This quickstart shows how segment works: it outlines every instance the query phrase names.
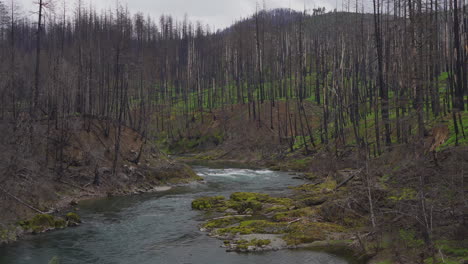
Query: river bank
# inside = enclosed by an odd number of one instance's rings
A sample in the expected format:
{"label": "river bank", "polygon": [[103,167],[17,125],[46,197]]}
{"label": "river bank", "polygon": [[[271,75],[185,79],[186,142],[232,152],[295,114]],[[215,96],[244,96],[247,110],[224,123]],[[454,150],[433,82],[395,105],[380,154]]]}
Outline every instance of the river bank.
{"label": "river bank", "polygon": [[[315,245],[332,245],[338,243],[351,250],[355,256],[361,255],[371,263],[443,263],[442,259],[456,263],[463,263],[468,260],[467,221],[463,214],[466,200],[453,195],[457,194],[461,198],[466,189],[463,184],[466,175],[463,171],[467,164],[467,147],[453,147],[440,150],[435,157],[425,154],[419,154],[417,149],[409,150],[407,145],[398,146],[378,157],[364,162],[359,152],[345,151],[339,154],[324,151],[310,155],[294,153],[275,162],[269,159],[247,163],[241,160],[242,166],[258,167],[265,166],[274,170],[288,171],[296,177],[305,179],[309,182],[296,190],[292,198],[294,206],[280,210],[272,214],[268,209],[271,205],[254,196],[243,201],[260,208],[252,219],[229,219],[233,221],[216,221],[220,218],[245,213],[237,211],[217,211],[215,206],[215,218],[205,223],[202,228],[214,236],[226,241],[226,248],[231,251],[245,251],[270,250],[292,246],[282,242],[280,247],[264,238],[264,230],[250,229],[254,226],[264,226],[277,228],[278,224],[294,227],[272,232],[287,235],[295,230],[312,230],[309,239],[314,240]],[[313,230],[321,229],[308,223],[331,223],[342,227],[337,237],[313,238]],[[183,157],[184,162],[196,164],[223,164],[216,160],[206,159],[202,152],[191,157]],[[233,206],[232,197],[225,197],[218,205],[224,210],[226,206]],[[432,208],[430,212],[421,209],[421,203],[430,203]],[[430,221],[431,229],[420,223],[426,216]],[[229,165],[235,164],[235,159],[229,159]],[[282,213],[284,220],[277,219]],[[219,236],[220,229],[223,234],[228,236]],[[417,193],[424,193],[423,199]],[[202,209],[211,213],[212,209]]]}
{"label": "river bank", "polygon": [[[68,213],[79,213],[76,208],[81,201],[103,197],[128,195],[165,190],[169,187],[200,180],[199,176],[188,166],[169,158],[134,130],[127,127],[121,127],[118,133],[118,127],[96,119],[86,120],[75,118],[69,121],[75,124],[64,131],[52,129],[48,131],[47,122],[34,124],[34,135],[60,138],[61,133],[66,133],[65,147],[49,145],[39,140],[30,141],[29,135],[14,134],[13,140],[3,137],[0,142],[5,158],[0,161],[0,183],[0,244],[12,242],[26,234],[37,233],[68,226],[64,222]],[[11,126],[0,123],[0,127],[7,135],[14,130]],[[121,134],[116,143],[117,133]],[[117,147],[119,155],[114,154]]]}
{"label": "river bank", "polygon": [[13,263],[22,264],[30,263],[32,259],[39,263],[46,263],[54,257],[67,264],[90,263],[108,264],[113,263],[192,263],[196,264],[213,263],[239,264],[244,263],[269,263],[273,264],[296,263],[360,264],[342,252],[329,253],[304,249],[284,250],[265,253],[252,253],[248,254],[226,253],[226,249],[220,247],[223,243],[216,239],[207,236],[205,232],[199,231],[198,226],[207,219],[200,211],[191,210],[191,202],[200,197],[217,195],[228,196],[235,190],[245,192],[261,192],[276,197],[286,196],[290,193],[288,186],[298,186],[306,182],[292,177],[289,173],[275,172],[267,170],[256,170],[228,168],[224,169],[214,169],[195,167],[197,174],[204,178],[204,182],[195,182],[163,192],[126,196],[118,196],[79,203],[80,213],[83,222],[80,226],[27,237],[17,243],[0,247],[0,264]]}

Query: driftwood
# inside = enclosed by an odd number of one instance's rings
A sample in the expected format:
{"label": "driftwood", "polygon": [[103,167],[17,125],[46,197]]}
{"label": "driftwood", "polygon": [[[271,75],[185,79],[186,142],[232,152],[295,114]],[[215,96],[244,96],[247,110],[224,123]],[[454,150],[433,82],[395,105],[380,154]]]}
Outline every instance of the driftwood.
{"label": "driftwood", "polygon": [[351,175],[338,185],[336,186],[335,190],[339,189],[341,187],[347,183],[357,175],[361,173],[363,169],[362,168],[358,170],[351,174]]}
{"label": "driftwood", "polygon": [[2,188],[0,188],[0,190],[10,197],[12,198],[19,203],[40,214],[45,214],[42,211],[30,205],[19,198],[11,194]]}

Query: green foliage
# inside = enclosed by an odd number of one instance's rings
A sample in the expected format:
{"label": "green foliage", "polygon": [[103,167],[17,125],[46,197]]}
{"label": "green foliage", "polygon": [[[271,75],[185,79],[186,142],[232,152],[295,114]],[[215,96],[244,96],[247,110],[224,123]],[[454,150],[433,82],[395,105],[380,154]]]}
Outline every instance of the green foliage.
{"label": "green foliage", "polygon": [[468,248],[460,247],[459,242],[455,241],[440,240],[435,242],[436,246],[436,247],[440,249],[443,253],[453,256],[458,257],[462,257],[468,260]]}
{"label": "green foliage", "polygon": [[[467,136],[463,137],[462,129],[458,121],[458,116],[457,119],[459,133],[458,136],[458,141],[459,145],[468,145],[468,112],[464,111],[466,112],[461,113],[461,117],[463,125],[463,130]],[[438,150],[443,149],[450,146],[455,146],[456,144],[456,138],[455,127],[453,121],[454,120],[448,120],[449,133],[449,137],[445,142]]]}
{"label": "green foliage", "polygon": [[417,239],[414,231],[412,230],[403,230],[403,229],[399,231],[399,233],[401,240],[405,243],[407,247],[412,248],[418,248],[423,246],[424,245],[424,241],[421,239]]}
{"label": "green foliage", "polygon": [[444,72],[440,74],[438,78],[440,82],[441,81],[445,81],[447,80],[449,76],[448,72]]}
{"label": "green foliage", "polygon": [[393,201],[397,201],[412,200],[416,199],[417,195],[417,193],[414,189],[410,188],[404,188],[402,189],[393,191],[391,196],[390,196],[387,198]]}

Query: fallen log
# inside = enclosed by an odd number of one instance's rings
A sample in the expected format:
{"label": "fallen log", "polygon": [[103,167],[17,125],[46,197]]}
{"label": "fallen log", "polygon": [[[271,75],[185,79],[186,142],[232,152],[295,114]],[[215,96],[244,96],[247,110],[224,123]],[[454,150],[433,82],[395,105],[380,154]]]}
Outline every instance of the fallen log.
{"label": "fallen log", "polygon": [[10,197],[12,198],[19,203],[40,214],[45,214],[42,211],[30,205],[19,198],[11,194],[2,188],[0,188],[0,190]]}
{"label": "fallen log", "polygon": [[339,189],[341,187],[347,183],[357,175],[361,173],[363,169],[362,167],[361,169],[360,169],[356,171],[347,178],[342,182],[338,185],[336,186],[335,190]]}

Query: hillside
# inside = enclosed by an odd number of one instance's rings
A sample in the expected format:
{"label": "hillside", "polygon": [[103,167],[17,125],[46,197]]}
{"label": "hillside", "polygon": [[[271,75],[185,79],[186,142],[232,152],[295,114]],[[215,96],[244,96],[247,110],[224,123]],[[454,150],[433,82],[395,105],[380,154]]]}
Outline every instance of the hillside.
{"label": "hillside", "polygon": [[0,242],[17,239],[15,234],[20,235],[24,232],[11,226],[19,220],[29,219],[38,214],[63,214],[62,210],[71,211],[82,200],[110,196],[124,195],[158,191],[173,185],[197,180],[198,176],[186,165],[173,161],[131,128],[121,126],[119,154],[115,163],[115,152],[118,129],[115,123],[91,118],[82,119],[72,117],[55,124],[45,121],[36,121],[31,128],[27,122],[14,127],[7,123],[0,123],[0,127],[4,136],[0,141],[1,152],[0,157],[1,182],[0,193],[0,227],[2,231]]}

